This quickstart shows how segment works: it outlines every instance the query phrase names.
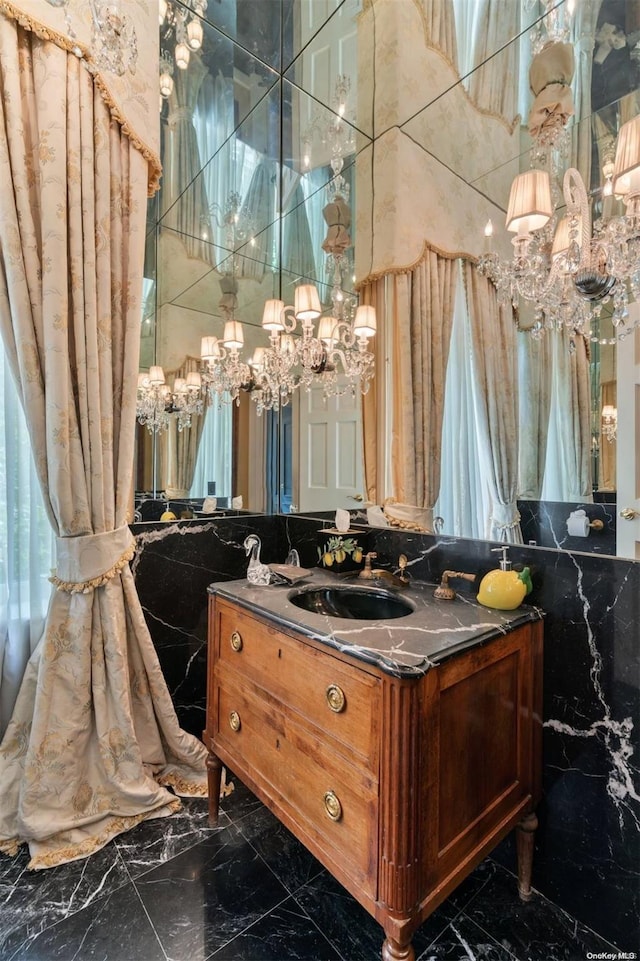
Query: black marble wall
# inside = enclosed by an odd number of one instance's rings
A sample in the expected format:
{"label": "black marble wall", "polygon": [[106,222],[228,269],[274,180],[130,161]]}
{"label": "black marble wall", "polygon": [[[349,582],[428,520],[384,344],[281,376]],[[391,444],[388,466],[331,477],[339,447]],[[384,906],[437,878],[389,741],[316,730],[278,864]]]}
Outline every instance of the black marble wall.
{"label": "black marble wall", "polygon": [[[640,563],[592,554],[523,546],[510,548],[512,562],[530,565],[534,589],[528,600],[545,609],[544,730],[544,797],[538,811],[540,821],[534,865],[535,888],[624,951],[637,951],[639,941],[640,845],[640,793],[638,727],[640,723]],[[139,546],[133,568],[146,617],[183,727],[200,735],[205,713],[206,620],[206,587],[210,582],[244,576],[247,562],[241,542],[253,530],[263,539],[263,561],[283,561],[290,547],[297,547],[303,567],[317,564],[317,530],[330,525],[330,519],[289,515],[278,517],[253,516],[132,527]],[[491,543],[370,528],[368,549],[378,551],[377,565],[395,569],[400,552],[408,555],[412,577],[436,583],[445,568],[477,573],[476,583],[456,582],[460,593],[475,593],[481,576],[498,563]],[[509,838],[494,855],[513,869],[514,857]]]}
{"label": "black marble wall", "polygon": [[281,528],[271,516],[240,514],[205,521],[199,520],[134,524],[130,527],[136,539],[136,555],[131,565],[143,610],[182,728],[200,737],[205,723],[206,697],[207,615],[207,588],[210,583],[244,577],[248,562],[242,543],[248,533],[258,533],[262,542],[261,559],[266,563],[284,559],[277,544]]}
{"label": "black marble wall", "polygon": [[[545,501],[518,501],[518,507],[521,517],[521,526],[524,544],[534,540],[538,546],[590,553],[616,555],[616,504],[607,502],[591,503],[572,503]],[[566,521],[571,511],[584,509],[590,521],[599,520],[603,522],[602,530],[591,530],[587,537],[568,536]]]}

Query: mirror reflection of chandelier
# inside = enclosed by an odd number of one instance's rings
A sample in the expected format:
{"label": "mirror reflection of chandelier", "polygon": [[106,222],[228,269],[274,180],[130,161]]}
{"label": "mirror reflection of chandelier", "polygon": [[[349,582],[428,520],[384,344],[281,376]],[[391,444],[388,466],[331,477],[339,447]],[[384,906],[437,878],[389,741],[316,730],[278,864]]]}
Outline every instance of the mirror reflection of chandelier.
{"label": "mirror reflection of chandelier", "polygon": [[178,430],[181,431],[191,426],[191,419],[193,414],[202,414],[205,406],[200,373],[196,371],[188,373],[186,378],[176,377],[172,388],[166,383],[163,368],[158,365],[152,365],[148,372],[141,372],[138,377],[136,405],[136,415],[138,422],[154,434],[167,430],[172,416],[176,417]]}
{"label": "mirror reflection of chandelier", "polygon": [[191,53],[201,49],[203,41],[203,31],[202,20],[207,8],[207,0],[184,0],[180,3],[176,3],[171,0],[159,0],[159,20],[161,31],[160,75],[159,79],[161,97],[168,99],[173,91],[174,83],[173,79],[174,67],[184,70],[188,69]]}
{"label": "mirror reflection of chandelier", "polygon": [[[137,60],[137,40],[134,26],[130,18],[123,11],[120,2],[112,0],[89,0],[88,5],[92,20],[91,60],[98,69],[105,69],[121,77],[127,71],[135,72]],[[64,8],[68,35],[72,38],[76,37],[68,10],[70,0],[46,0],[51,6]]]}
{"label": "mirror reflection of chandelier", "polygon": [[626,210],[622,216],[599,218],[592,227],[589,199],[583,180],[574,167],[564,173],[563,192],[567,213],[558,221],[551,239],[547,225],[552,225],[553,206],[548,171],[531,170],[517,176],[512,185],[506,222],[507,229],[514,233],[514,255],[512,261],[503,261],[491,250],[482,256],[479,267],[496,285],[500,301],[517,303],[519,297],[534,303],[536,314],[532,335],[539,336],[547,329],[564,327],[591,337],[591,322],[599,317],[603,307],[610,304],[618,338],[626,336],[634,327],[627,324],[629,302],[640,297],[640,115],[623,125],[619,133],[611,180],[613,192],[624,199]]}
{"label": "mirror reflection of chandelier", "polygon": [[[529,84],[535,99],[529,113],[528,128],[533,140],[532,169],[517,175],[512,183],[506,219],[506,229],[513,233],[514,258],[506,262],[491,249],[492,226],[490,220],[485,231],[487,245],[477,267],[496,285],[499,301],[517,306],[519,299],[532,303],[536,312],[531,334],[539,338],[546,329],[567,329],[596,341],[600,340],[591,330],[591,322],[600,319],[603,308],[611,312],[618,339],[631,331],[628,321],[629,302],[640,297],[640,116],[620,126],[614,158],[612,137],[601,146],[604,186],[601,192],[602,214],[593,224],[590,199],[579,171],[572,166],[562,174],[570,141],[566,127],[574,111],[571,87],[575,66],[573,45],[569,42],[571,10],[544,0],[546,19],[533,38],[533,57],[529,72]],[[624,199],[626,210],[622,216],[611,216],[613,194]],[[561,178],[566,214],[560,218],[555,215]]]}
{"label": "mirror reflection of chandelier", "polygon": [[[348,78],[342,75],[337,78],[332,117],[326,122],[326,112],[313,118],[303,137],[302,168],[309,168],[311,144],[315,134],[331,147],[331,178],[326,187],[328,201],[322,211],[328,231],[322,245],[331,279],[330,307],[324,316],[317,288],[313,283],[303,283],[295,288],[293,306],[275,298],[265,301],[261,326],[268,338],[268,346],[257,347],[248,363],[241,360],[240,353],[244,345],[242,325],[234,316],[236,287],[219,304],[226,318],[222,340],[210,335],[202,339],[201,351],[203,383],[210,394],[220,403],[239,400],[240,390],[249,391],[260,415],[265,410],[277,410],[288,403],[298,387],[307,391],[317,384],[327,396],[349,391],[367,393],[374,369],[374,355],[369,349],[369,341],[376,333],[376,315],[373,307],[357,304],[357,299],[343,290],[343,278],[349,266],[347,251],[351,246],[349,232],[351,213],[348,205],[349,186],[342,174],[345,154],[354,150],[350,129],[344,120],[346,100],[350,85]],[[228,249],[232,251],[231,263],[235,265],[238,246],[253,244],[252,215],[241,205],[239,196],[233,194],[225,208],[221,225],[226,227]],[[236,270],[232,268],[228,280],[235,279]]]}
{"label": "mirror reflection of chandelier", "polygon": [[[313,284],[299,285],[294,291],[294,305],[286,306],[283,301],[276,299],[267,300],[263,309],[262,327],[269,336],[269,347],[257,347],[249,363],[241,361],[240,352],[244,345],[244,337],[241,323],[236,320],[227,320],[221,342],[214,335],[202,338],[203,383],[218,402],[238,401],[240,390],[249,390],[259,412],[286,406],[296,388],[308,390],[317,383],[328,394],[337,392],[337,376],[344,373],[347,383],[339,389],[366,392],[373,374],[374,356],[369,349],[369,340],[376,332],[375,310],[368,306],[358,306],[350,317],[321,316],[322,312],[318,292]],[[316,320],[320,321],[317,333],[314,327]]]}

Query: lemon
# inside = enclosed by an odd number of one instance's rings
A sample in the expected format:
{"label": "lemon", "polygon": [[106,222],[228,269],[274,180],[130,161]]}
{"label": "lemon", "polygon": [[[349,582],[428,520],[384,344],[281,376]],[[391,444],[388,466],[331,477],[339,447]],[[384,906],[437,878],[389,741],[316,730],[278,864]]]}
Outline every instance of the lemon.
{"label": "lemon", "polygon": [[172,521],[177,519],[175,514],[171,511],[167,510],[161,515],[160,520],[164,522],[168,521]]}
{"label": "lemon", "polygon": [[334,557],[332,553],[327,551],[323,556],[323,564],[328,567],[333,566]]}

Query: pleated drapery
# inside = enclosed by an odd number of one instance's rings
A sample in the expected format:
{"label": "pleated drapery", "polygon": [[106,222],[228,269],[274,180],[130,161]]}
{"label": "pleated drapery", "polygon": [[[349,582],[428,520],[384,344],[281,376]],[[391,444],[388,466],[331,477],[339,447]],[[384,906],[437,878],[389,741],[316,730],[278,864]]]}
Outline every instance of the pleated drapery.
{"label": "pleated drapery", "polygon": [[112,116],[95,80],[79,58],[3,16],[0,20],[0,239],[4,272],[0,281],[0,329],[27,419],[48,514],[57,537],[58,559],[57,579],[43,638],[30,660],[0,752],[0,849],[13,852],[22,841],[29,844],[33,869],[83,857],[144,818],[169,815],[180,804],[165,785],[185,794],[206,794],[205,750],[201,742],[180,730],[141,609],[128,563],[134,544],[127,527],[132,481],[148,163]]}
{"label": "pleated drapery", "polygon": [[369,389],[362,399],[364,481],[367,500],[373,503],[381,504],[386,495],[385,479],[386,429],[384,410],[386,353],[385,349],[387,304],[385,292],[387,281],[383,278],[366,284],[360,291],[360,303],[375,307],[377,319],[377,332],[373,345],[375,360],[375,374],[370,383]]}
{"label": "pleated drapery", "polygon": [[[191,414],[191,424],[179,431],[177,417],[170,417],[168,429],[159,435],[160,466],[160,489],[165,492],[167,499],[187,498],[192,486],[198,452],[206,413],[200,414]],[[174,378],[187,378],[189,373],[200,371],[201,362],[198,358],[188,357],[178,369],[168,373]]]}
{"label": "pleated drapery", "polygon": [[[360,292],[362,302],[374,305],[379,319],[375,346],[377,367],[372,386],[363,401],[365,482],[368,499],[380,503],[388,494],[400,502],[423,508],[432,508],[438,496],[440,481],[440,460],[445,378],[453,319],[454,297],[456,279],[455,260],[446,258],[428,248],[423,258],[411,271],[392,274],[366,284]],[[391,451],[390,490],[386,489],[384,432],[387,424],[383,404],[387,351],[382,332],[387,326],[389,331],[387,340],[392,370],[392,394],[390,399]]]}
{"label": "pleated drapery", "polygon": [[492,502],[490,539],[522,544],[522,535],[517,507],[518,461],[518,425],[516,331],[511,307],[498,305],[496,290],[487,278],[479,273],[476,265],[467,261],[464,265],[464,280],[472,333],[476,420],[480,436],[485,471]]}
{"label": "pleated drapery", "polygon": [[427,250],[424,258],[412,271],[393,276],[395,314],[393,327],[394,335],[394,394],[393,483],[394,495],[398,501],[425,508],[433,508],[439,492],[445,378],[453,319],[454,297],[456,278],[455,261],[441,256],[433,250]]}
{"label": "pleated drapery", "polygon": [[175,233],[182,242],[189,257],[199,259],[210,264],[216,264],[215,249],[205,238],[211,237],[211,215],[204,176],[201,172],[202,162],[194,121],[194,114],[200,87],[207,74],[207,69],[196,52],[191,58],[188,70],[176,70],[173,89],[169,102],[169,110],[164,131],[165,142],[163,151],[164,165],[160,194],[160,208],[162,227]]}
{"label": "pleated drapery", "polygon": [[548,332],[538,340],[528,331],[524,330],[517,333],[519,402],[519,496],[524,499],[540,500],[542,492],[547,452],[547,443],[551,405],[552,369],[552,339],[555,332]]}

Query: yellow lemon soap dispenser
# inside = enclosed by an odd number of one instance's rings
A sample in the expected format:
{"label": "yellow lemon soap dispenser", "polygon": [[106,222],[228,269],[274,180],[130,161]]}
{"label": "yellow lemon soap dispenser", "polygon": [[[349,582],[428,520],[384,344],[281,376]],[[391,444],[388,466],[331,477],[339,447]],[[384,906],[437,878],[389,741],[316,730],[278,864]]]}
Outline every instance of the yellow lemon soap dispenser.
{"label": "yellow lemon soap dispenser", "polygon": [[508,549],[506,545],[491,551],[501,551],[503,556],[500,562],[500,567],[487,573],[482,579],[477,597],[478,602],[484,606],[500,610],[514,610],[522,603],[525,597],[532,589],[529,567],[525,567],[520,573],[511,569],[511,562],[507,556]]}

